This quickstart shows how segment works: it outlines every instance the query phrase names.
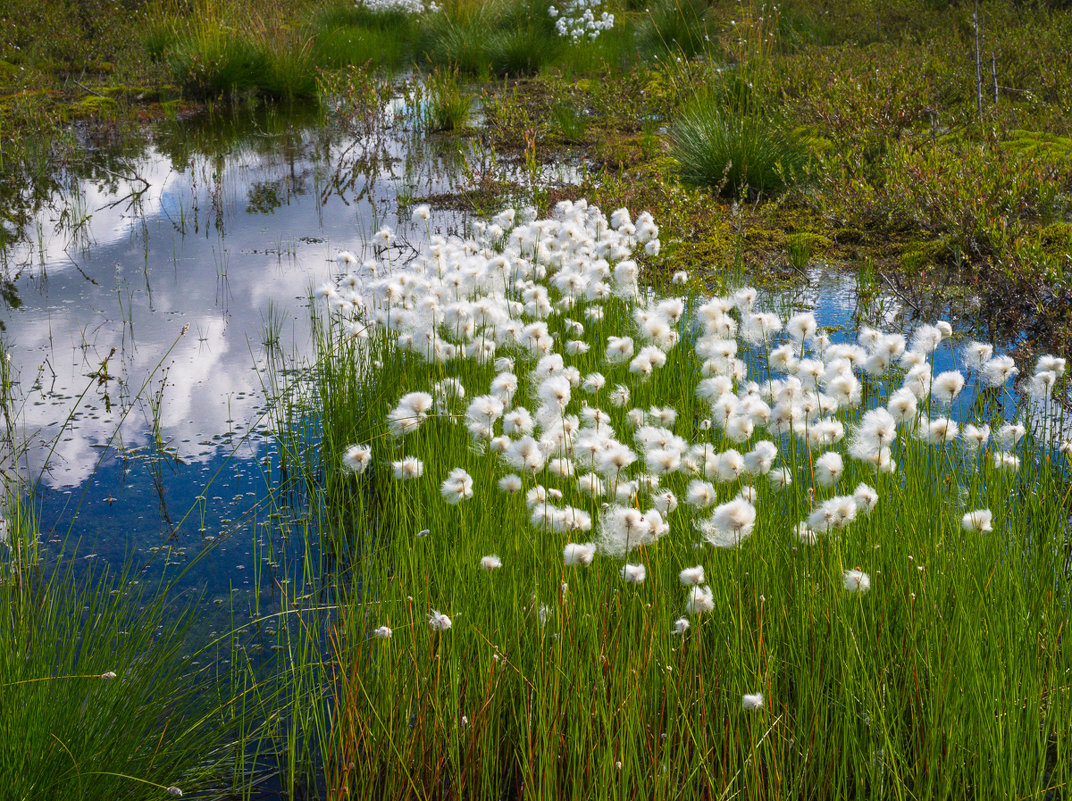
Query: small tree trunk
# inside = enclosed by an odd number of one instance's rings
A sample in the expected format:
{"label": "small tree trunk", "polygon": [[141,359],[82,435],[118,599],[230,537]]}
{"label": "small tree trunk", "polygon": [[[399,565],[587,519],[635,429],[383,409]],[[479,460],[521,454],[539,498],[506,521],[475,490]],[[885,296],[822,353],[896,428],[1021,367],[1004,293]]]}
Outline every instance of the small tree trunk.
{"label": "small tree trunk", "polygon": [[974,7],[975,51],[977,87],[977,107],[980,120],[982,119],[982,89],[981,66],[980,33],[980,21],[978,4],[978,0],[975,0]]}

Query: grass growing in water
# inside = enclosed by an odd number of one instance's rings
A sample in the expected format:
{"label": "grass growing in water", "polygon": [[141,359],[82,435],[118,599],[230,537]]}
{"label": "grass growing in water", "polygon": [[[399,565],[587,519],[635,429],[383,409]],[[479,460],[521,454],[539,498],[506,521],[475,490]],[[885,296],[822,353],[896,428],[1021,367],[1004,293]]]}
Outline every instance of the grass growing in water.
{"label": "grass growing in water", "polygon": [[658,230],[650,216],[604,215],[582,203],[560,205],[552,221],[504,212],[468,241],[433,239],[430,251],[402,268],[390,263],[391,232],[379,233],[379,278],[348,275],[322,292],[331,309],[317,390],[325,434],[322,468],[337,522],[320,533],[332,550],[354,554],[343,615],[336,628],[334,783],[390,798],[447,789],[453,797],[497,795],[792,798],[879,797],[893,790],[912,798],[1039,797],[1067,783],[1070,716],[1066,679],[1067,443],[1056,452],[1050,389],[1064,374],[1064,360],[1043,358],[1027,386],[1037,401],[1018,423],[1005,423],[1012,361],[975,342],[960,350],[960,370],[937,370],[932,355],[949,326],[921,326],[911,339],[864,328],[854,342],[833,343],[807,313],[784,320],[757,307],[753,289],[724,297],[652,296],[640,290],[634,249],[658,252]]}
{"label": "grass growing in water", "polygon": [[471,101],[459,86],[457,79],[457,70],[441,70],[436,68],[426,80],[425,85],[423,112],[423,122],[430,132],[454,131],[465,127],[469,121]]}
{"label": "grass growing in water", "polygon": [[[190,614],[175,615],[163,599],[151,600],[126,579],[116,581],[105,576],[77,577],[70,568],[58,571],[43,585],[36,570],[22,571],[16,550],[0,555],[0,635],[6,645],[0,654],[0,775],[4,776],[4,797],[15,799],[47,798],[58,799],[162,798],[191,791],[213,777],[214,766],[225,757],[224,715],[214,704],[209,677],[190,666],[187,636],[193,619]],[[13,530],[7,534],[16,539],[22,534]]]}

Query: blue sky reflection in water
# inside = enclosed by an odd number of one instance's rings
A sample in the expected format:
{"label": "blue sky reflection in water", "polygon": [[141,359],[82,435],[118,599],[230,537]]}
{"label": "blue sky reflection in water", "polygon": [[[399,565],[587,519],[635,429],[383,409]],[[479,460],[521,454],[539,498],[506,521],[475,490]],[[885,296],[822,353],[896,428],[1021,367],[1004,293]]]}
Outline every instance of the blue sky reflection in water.
{"label": "blue sky reflection in water", "polygon": [[[265,329],[270,323],[286,361],[300,360],[309,348],[308,299],[314,286],[333,276],[338,251],[368,252],[364,244],[382,223],[399,229],[400,259],[426,239],[426,230],[411,227],[406,210],[396,217],[399,193],[424,194],[455,188],[458,160],[448,147],[428,147],[401,125],[363,126],[360,135],[345,128],[252,118],[238,123],[228,117],[226,135],[197,127],[166,127],[144,151],[92,168],[91,178],[64,178],[67,188],[4,255],[1,268],[19,290],[21,307],[2,310],[18,401],[18,437],[28,443],[16,467],[31,484],[41,476],[42,533],[53,552],[64,541],[82,557],[140,565],[149,549],[167,543],[171,526],[192,510],[173,537],[170,554],[153,560],[173,571],[202,548],[200,516],[213,537],[266,496],[264,392]],[[193,571],[197,583],[216,593],[245,580],[256,568],[248,530],[265,528],[269,512],[259,509],[244,535],[237,530]],[[456,213],[439,213],[432,218],[432,232],[456,232],[463,219]],[[165,451],[156,448],[155,424]]]}

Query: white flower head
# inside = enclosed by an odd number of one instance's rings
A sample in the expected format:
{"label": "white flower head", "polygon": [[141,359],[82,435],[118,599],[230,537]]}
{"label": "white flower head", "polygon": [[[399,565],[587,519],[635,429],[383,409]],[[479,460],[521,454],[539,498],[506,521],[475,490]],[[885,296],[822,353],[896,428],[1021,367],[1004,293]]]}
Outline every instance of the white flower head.
{"label": "white flower head", "polygon": [[563,550],[563,561],[566,566],[573,566],[578,565],[587,567],[592,564],[596,551],[596,545],[593,543],[567,543]]}
{"label": "white flower head", "polygon": [[634,584],[639,584],[644,582],[646,578],[646,567],[642,564],[625,564],[620,572],[625,583]]}
{"label": "white flower head", "polygon": [[697,565],[692,567],[686,568],[680,571],[679,575],[679,579],[682,584],[688,586],[698,586],[705,583],[705,574],[703,565]]}
{"label": "white flower head", "polygon": [[988,509],[981,509],[967,512],[962,518],[962,528],[966,531],[973,532],[989,532],[993,530],[992,523],[992,512]]}
{"label": "white flower head", "polygon": [[857,569],[852,569],[844,572],[842,578],[843,586],[846,591],[857,593],[865,593],[870,589],[871,585],[870,577],[865,573]]}
{"label": "white flower head", "polygon": [[371,463],[372,457],[371,446],[358,444],[348,447],[342,456],[342,463],[345,469],[359,475],[365,472]]}
{"label": "white flower head", "polygon": [[449,630],[452,626],[452,621],[447,615],[432,608],[427,618],[429,626],[435,631],[442,632]]}
{"label": "white flower head", "polygon": [[692,615],[697,615],[712,611],[714,607],[713,593],[709,586],[705,585],[701,586],[694,586],[690,589],[685,611]]}
{"label": "white flower head", "polygon": [[760,693],[753,694],[743,694],[741,704],[743,710],[750,711],[762,709],[765,703],[764,696]]}

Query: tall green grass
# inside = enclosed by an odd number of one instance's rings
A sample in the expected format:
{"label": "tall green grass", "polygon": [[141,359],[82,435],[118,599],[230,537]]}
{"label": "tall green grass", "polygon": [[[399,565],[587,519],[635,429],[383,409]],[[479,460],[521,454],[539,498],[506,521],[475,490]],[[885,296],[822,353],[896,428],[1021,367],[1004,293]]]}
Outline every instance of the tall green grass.
{"label": "tall green grass", "polygon": [[[541,503],[526,504],[525,493],[537,484],[563,492],[562,500],[599,518],[604,500],[581,493],[575,480],[543,471],[524,477],[522,493],[506,494],[496,484],[509,469],[485,440],[472,437],[459,422],[471,397],[485,393],[497,370],[488,360],[429,361],[399,346],[383,313],[372,327],[329,318],[323,326],[312,410],[324,431],[309,467],[325,490],[319,534],[325,549],[349,556],[331,640],[331,704],[328,781],[340,794],[357,789],[384,799],[441,793],[450,797],[659,798],[1041,798],[1066,786],[1072,730],[1067,683],[1067,463],[1050,442],[1029,434],[1014,451],[1022,464],[1014,473],[993,466],[994,446],[978,454],[955,443],[930,446],[903,428],[892,451],[897,470],[888,473],[848,458],[836,488],[822,487],[814,476],[818,449],[805,438],[773,436],[795,483],[779,492],[763,478],[746,476],[715,486],[720,503],[753,485],[759,494],[756,531],[737,548],[713,549],[693,529],[701,514],[686,507],[689,472],[670,472],[659,484],[683,502],[667,516],[670,535],[627,555],[648,570],[641,585],[622,581],[623,560],[598,553],[589,567],[563,564],[563,545],[597,538],[596,532],[554,533],[533,528]],[[609,336],[635,333],[636,298],[607,300],[601,320],[587,320],[588,300],[545,317],[557,344],[580,338],[591,350],[565,358],[583,374],[601,370],[608,387],[584,397],[577,388],[567,412],[598,405],[622,442],[634,426],[606,394],[618,382],[631,387],[633,410],[671,404],[677,412],[673,433],[717,451],[748,448],[767,435],[762,426],[743,444],[701,424],[711,411],[693,391],[703,376],[689,317],[678,326],[681,342],[667,351],[667,363],[646,380],[603,359]],[[793,529],[822,502],[861,483],[871,484],[880,498],[873,512],[807,543]],[[449,377],[463,383],[466,400],[440,403],[418,430],[399,438],[388,433],[387,417],[401,393],[424,390]],[[863,405],[835,413],[851,434],[864,409],[882,404],[904,375],[864,378]],[[705,567],[713,611],[689,616],[678,573],[698,563]],[[516,359],[517,405],[535,404],[534,355],[504,344],[497,353]],[[473,497],[454,506],[444,501],[439,483],[458,466],[472,475]],[[342,453],[354,442],[372,446],[372,466],[358,475],[342,468]],[[992,391],[959,413],[997,423],[1002,411]],[[964,530],[962,514],[978,507],[994,511],[993,531]],[[408,455],[424,460],[421,479],[397,480],[390,464]],[[746,355],[751,379],[762,382],[772,375],[763,347]],[[857,568],[871,577],[868,593],[846,589],[846,572]],[[451,618],[450,629],[436,631],[428,622],[437,611]],[[448,342],[467,339],[444,321],[439,331]],[[1054,423],[1035,414],[1023,417],[1042,431]],[[499,556],[501,569],[483,569],[482,557]],[[642,490],[635,503],[645,510],[655,498]],[[522,291],[506,274],[498,289]],[[683,635],[674,630],[683,615],[692,623]],[[582,335],[564,319],[586,320]],[[706,300],[685,293],[688,309]],[[486,238],[475,249],[500,247]]]}
{"label": "tall green grass", "polygon": [[152,598],[150,588],[139,588],[130,576],[77,575],[71,566],[59,568],[47,581],[36,571],[16,570],[16,560],[0,558],[0,634],[5,644],[0,653],[0,771],[4,779],[3,797],[21,801],[40,798],[67,799],[165,798],[170,787],[189,793],[218,778],[218,767],[233,756],[228,736],[227,709],[219,707],[219,695],[209,676],[190,665],[192,614],[173,610],[165,600]]}
{"label": "tall green grass", "polygon": [[695,185],[708,187],[732,196],[744,193],[770,192],[795,183],[804,176],[808,158],[807,148],[776,117],[747,103],[728,103],[722,93],[702,93],[682,110],[670,129],[670,150],[677,163],[682,180]]}
{"label": "tall green grass", "polygon": [[488,3],[445,3],[442,11],[428,18],[421,27],[418,50],[429,63],[445,67],[455,67],[469,74],[501,77],[533,74],[552,59],[562,46],[547,12],[550,3],[539,0],[523,0],[519,2],[496,0]]}

